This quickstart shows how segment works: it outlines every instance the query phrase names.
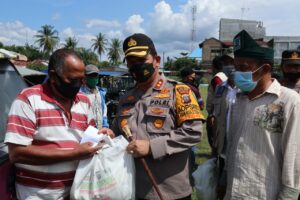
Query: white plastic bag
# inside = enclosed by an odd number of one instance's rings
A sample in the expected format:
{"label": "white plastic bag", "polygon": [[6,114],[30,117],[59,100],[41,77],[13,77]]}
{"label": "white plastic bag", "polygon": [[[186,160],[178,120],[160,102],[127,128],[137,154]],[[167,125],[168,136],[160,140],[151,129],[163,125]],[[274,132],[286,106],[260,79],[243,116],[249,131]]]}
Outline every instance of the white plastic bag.
{"label": "white plastic bag", "polygon": [[128,142],[122,135],[113,139],[112,146],[105,144],[101,150],[91,158],[85,160],[81,160],[79,163],[71,190],[71,199],[77,199],[88,200],[101,199],[124,200],[135,199],[135,170],[133,157],[125,151],[128,144]]}
{"label": "white plastic bag", "polygon": [[194,180],[196,190],[197,198],[203,200],[216,200],[217,198],[217,194],[216,190],[217,184],[217,171],[216,158],[213,158],[208,160],[202,164],[198,166],[197,170],[192,173]]}

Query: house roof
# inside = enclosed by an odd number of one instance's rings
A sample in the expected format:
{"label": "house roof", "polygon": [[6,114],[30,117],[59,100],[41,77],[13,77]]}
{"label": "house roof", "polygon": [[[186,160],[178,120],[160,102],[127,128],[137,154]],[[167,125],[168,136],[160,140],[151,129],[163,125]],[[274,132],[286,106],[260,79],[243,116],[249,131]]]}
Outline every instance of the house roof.
{"label": "house roof", "polygon": [[202,48],[205,42],[207,42],[209,40],[215,40],[217,42],[222,43],[220,44],[224,47],[229,47],[233,46],[233,41],[221,41],[213,37],[212,38],[206,39],[201,43],[200,42],[199,47]]}
{"label": "house roof", "polygon": [[29,69],[25,67],[20,67],[16,66],[16,67],[18,71],[21,75],[21,76],[25,77],[23,76],[28,76],[37,75],[46,76],[46,73],[41,72],[36,70]]}
{"label": "house roof", "polygon": [[9,51],[5,49],[0,49],[0,58],[16,59],[17,60],[27,61],[27,57],[24,55],[11,51]]}
{"label": "house roof", "polygon": [[212,37],[208,39],[206,39],[201,43],[199,45],[200,48],[202,48],[204,43],[209,40],[214,40],[218,42],[219,42],[221,41],[213,37]]}

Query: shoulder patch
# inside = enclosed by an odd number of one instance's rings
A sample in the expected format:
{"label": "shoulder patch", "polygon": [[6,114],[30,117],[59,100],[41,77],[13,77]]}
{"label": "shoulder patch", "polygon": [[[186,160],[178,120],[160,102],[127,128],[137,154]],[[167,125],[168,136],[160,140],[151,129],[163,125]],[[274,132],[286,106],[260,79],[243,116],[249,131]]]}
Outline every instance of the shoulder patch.
{"label": "shoulder patch", "polygon": [[176,116],[177,120],[177,124],[180,125],[184,122],[190,120],[204,120],[204,117],[201,111],[198,103],[190,88],[186,85],[182,84],[178,84],[175,89],[176,97],[176,103],[175,105],[177,114]]}

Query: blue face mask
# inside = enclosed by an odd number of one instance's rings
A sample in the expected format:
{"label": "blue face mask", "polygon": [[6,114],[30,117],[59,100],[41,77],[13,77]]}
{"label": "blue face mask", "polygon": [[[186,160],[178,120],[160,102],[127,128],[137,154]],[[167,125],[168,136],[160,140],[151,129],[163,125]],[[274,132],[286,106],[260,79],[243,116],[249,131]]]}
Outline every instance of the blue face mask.
{"label": "blue face mask", "polygon": [[253,72],[249,71],[245,72],[239,71],[234,72],[234,81],[236,86],[244,92],[249,92],[253,91],[256,86],[258,82],[259,81],[253,81],[253,73],[254,73],[259,70],[262,66],[258,68],[258,69]]}

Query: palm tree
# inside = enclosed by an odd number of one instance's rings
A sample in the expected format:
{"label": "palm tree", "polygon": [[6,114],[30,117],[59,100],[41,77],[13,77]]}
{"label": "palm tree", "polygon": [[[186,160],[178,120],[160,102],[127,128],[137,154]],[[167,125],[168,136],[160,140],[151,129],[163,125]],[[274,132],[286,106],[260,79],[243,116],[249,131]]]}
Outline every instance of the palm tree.
{"label": "palm tree", "polygon": [[73,49],[73,51],[76,47],[78,43],[78,40],[74,37],[67,37],[65,40],[65,42],[64,47],[69,49]]}
{"label": "palm tree", "polygon": [[58,31],[54,30],[54,27],[50,25],[43,25],[41,28],[35,36],[37,38],[36,42],[38,43],[39,47],[43,49],[44,54],[45,54],[48,56],[53,50],[59,42]]}
{"label": "palm tree", "polygon": [[80,48],[76,48],[76,52],[80,55],[83,60],[85,64],[86,65],[91,64],[98,65],[99,63],[97,54],[94,52],[92,50],[81,47]]}
{"label": "palm tree", "polygon": [[98,53],[100,57],[100,62],[101,60],[101,55],[105,52],[107,43],[107,39],[106,39],[104,34],[100,33],[96,36],[96,37],[92,39],[93,44],[92,45],[93,50],[97,52]]}
{"label": "palm tree", "polygon": [[115,38],[111,40],[110,47],[108,49],[108,56],[109,60],[112,65],[118,65],[121,61],[122,49],[121,47],[122,41],[116,38]]}

